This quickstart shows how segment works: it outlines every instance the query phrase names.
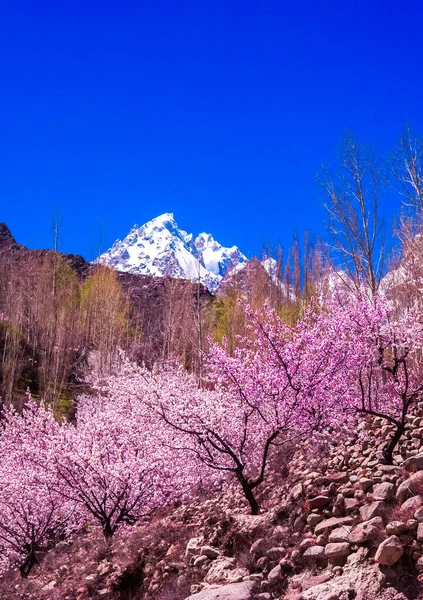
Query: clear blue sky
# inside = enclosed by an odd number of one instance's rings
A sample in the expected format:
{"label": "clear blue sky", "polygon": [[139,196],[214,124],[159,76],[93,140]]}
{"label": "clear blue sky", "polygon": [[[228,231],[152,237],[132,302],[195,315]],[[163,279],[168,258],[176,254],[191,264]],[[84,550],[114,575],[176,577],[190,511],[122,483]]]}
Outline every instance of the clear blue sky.
{"label": "clear blue sky", "polygon": [[321,163],[334,161],[344,130],[352,131],[365,143],[372,141],[383,151],[394,145],[407,118],[423,134],[422,42],[423,6],[422,1],[280,0],[132,0],[3,0],[0,4],[0,221],[6,221],[19,242],[35,247],[52,247],[51,217],[59,211],[62,216],[61,250],[91,257],[98,244],[100,222],[104,222],[104,246],[125,235],[131,226],[165,212],[174,212],[180,226],[194,233],[209,231],[223,244],[237,244],[249,256],[260,251],[263,240],[289,242],[294,227],[320,232],[325,215],[314,179]]}

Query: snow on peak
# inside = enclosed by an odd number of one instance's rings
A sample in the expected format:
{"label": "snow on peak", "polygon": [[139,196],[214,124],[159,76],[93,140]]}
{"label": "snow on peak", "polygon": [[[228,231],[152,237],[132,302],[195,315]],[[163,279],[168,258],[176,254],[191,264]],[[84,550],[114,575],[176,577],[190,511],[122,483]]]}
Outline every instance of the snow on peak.
{"label": "snow on peak", "polygon": [[236,246],[225,248],[215,240],[211,234],[201,233],[194,240],[192,235],[179,228],[172,213],[164,213],[141,226],[135,225],[123,240],[117,240],[110,249],[100,256],[97,261],[125,272],[158,276],[168,276],[199,281],[215,292],[228,269],[239,263],[247,262],[246,258]]}

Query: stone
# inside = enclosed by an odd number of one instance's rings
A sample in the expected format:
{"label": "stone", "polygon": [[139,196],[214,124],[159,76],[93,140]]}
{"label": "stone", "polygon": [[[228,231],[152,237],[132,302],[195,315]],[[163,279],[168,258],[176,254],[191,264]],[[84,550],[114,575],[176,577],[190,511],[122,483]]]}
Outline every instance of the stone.
{"label": "stone", "polygon": [[353,498],[345,498],[344,502],[344,506],[347,513],[352,512],[356,510],[359,506],[359,502],[355,497]]}
{"label": "stone", "polygon": [[310,513],[307,518],[307,522],[310,526],[313,530],[315,526],[323,520],[323,519],[322,515],[318,514]]}
{"label": "stone", "polygon": [[308,558],[313,558],[317,559],[321,558],[325,558],[325,546],[316,545],[309,548],[304,552],[303,557]]}
{"label": "stone", "polygon": [[402,504],[409,497],[418,495],[423,488],[423,471],[419,471],[412,475],[399,486],[396,493],[396,498],[398,502]]}
{"label": "stone", "polygon": [[311,509],[317,509],[322,508],[328,504],[329,504],[329,497],[321,495],[310,499],[308,500]]}
{"label": "stone", "polygon": [[417,530],[417,541],[422,542],[423,540],[423,523],[419,523]]}
{"label": "stone", "polygon": [[339,543],[329,543],[325,548],[325,556],[328,558],[342,558],[348,556],[351,552],[351,547],[349,543],[345,542]]}
{"label": "stone", "polygon": [[213,560],[220,556],[220,551],[217,549],[210,546],[203,546],[200,551],[200,555],[202,556],[206,556],[208,559]]}
{"label": "stone", "polygon": [[407,471],[415,473],[415,472],[423,470],[423,454],[414,456],[411,457],[406,459],[403,464],[404,467]]}
{"label": "stone", "polygon": [[394,564],[401,558],[404,552],[403,546],[400,540],[396,535],[392,535],[381,543],[378,548],[376,552],[375,559],[376,562],[382,565],[392,566]]}
{"label": "stone", "polygon": [[418,521],[421,522],[423,522],[423,507],[419,507],[414,514],[414,518]]}
{"label": "stone", "polygon": [[359,524],[355,527],[349,536],[348,539],[349,542],[355,544],[360,544],[365,542],[372,541],[378,538],[380,534],[380,530],[371,520]]}
{"label": "stone", "polygon": [[250,550],[250,554],[254,556],[257,556],[264,555],[267,544],[267,540],[263,538],[260,538],[257,540],[251,545]]}
{"label": "stone", "polygon": [[213,586],[205,588],[199,592],[189,596],[186,600],[252,600],[253,596],[253,592],[256,584],[254,581],[249,580],[238,583],[221,586]]}
{"label": "stone", "polygon": [[291,497],[295,500],[297,500],[302,496],[304,492],[302,483],[300,482],[293,487],[291,491]]}
{"label": "stone", "polygon": [[56,580],[52,580],[47,584],[43,586],[42,591],[49,591],[53,590],[56,586],[57,584]]}
{"label": "stone", "polygon": [[202,537],[194,537],[196,538],[191,538],[188,542],[186,548],[185,557],[188,558],[195,555],[200,555],[201,547],[201,546],[203,542],[204,541]]}
{"label": "stone", "polygon": [[360,486],[363,491],[366,492],[373,486],[373,480],[368,478],[362,477],[361,479],[360,477],[359,484]]}
{"label": "stone", "polygon": [[269,583],[274,583],[280,579],[282,574],[282,569],[280,565],[278,565],[272,569],[269,573],[268,575],[268,579]]}
{"label": "stone", "polygon": [[402,504],[400,508],[400,512],[401,518],[405,519],[410,518],[414,515],[418,508],[423,507],[423,500],[422,496],[414,496],[409,498]]}
{"label": "stone", "polygon": [[235,559],[220,556],[212,563],[205,577],[205,581],[210,584],[228,581],[231,577],[230,573],[235,569]]}
{"label": "stone", "polygon": [[332,517],[321,522],[316,526],[314,532],[316,536],[326,532],[328,533],[332,530],[338,527],[345,525],[353,525],[353,518],[349,516],[346,517]]}
{"label": "stone", "polygon": [[389,502],[395,498],[395,486],[391,483],[387,482],[383,482],[375,485],[373,489],[373,495],[376,500],[380,500]]}
{"label": "stone", "polygon": [[329,538],[329,542],[346,542],[348,541],[348,537],[352,530],[352,526],[344,526],[335,529],[330,533]]}
{"label": "stone", "polygon": [[368,521],[377,516],[383,517],[386,512],[386,504],[382,501],[377,501],[370,504],[365,505],[360,508],[360,516],[363,521]]}
{"label": "stone", "polygon": [[405,533],[408,529],[407,525],[401,521],[392,521],[386,525],[386,531],[388,535],[399,535]]}
{"label": "stone", "polygon": [[272,547],[266,553],[270,560],[274,561],[279,560],[286,555],[286,549],[282,547]]}
{"label": "stone", "polygon": [[194,567],[200,567],[205,564],[209,562],[209,559],[204,555],[200,556],[193,557],[193,561],[192,564]]}
{"label": "stone", "polygon": [[314,482],[318,485],[330,485],[331,483],[335,483],[342,484],[348,482],[348,473],[340,471],[342,472],[331,473],[324,475],[319,475]]}

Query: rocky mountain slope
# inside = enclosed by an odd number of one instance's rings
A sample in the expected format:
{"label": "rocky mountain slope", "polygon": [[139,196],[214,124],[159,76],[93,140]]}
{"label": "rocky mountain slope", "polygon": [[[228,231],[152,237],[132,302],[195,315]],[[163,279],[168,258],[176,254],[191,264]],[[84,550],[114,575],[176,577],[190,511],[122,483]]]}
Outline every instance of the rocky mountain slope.
{"label": "rocky mountain slope", "polygon": [[142,600],[396,600],[417,599],[423,597],[423,403],[410,416],[392,466],[383,464],[381,452],[391,425],[380,418],[369,417],[359,425],[354,439],[344,439],[341,434],[315,440],[300,451],[292,447],[274,456],[270,476],[261,493],[262,513],[256,516],[249,515],[238,489],[186,504],[171,506],[127,531],[117,534],[110,546],[106,546],[97,531],[91,531],[68,542],[61,542],[45,556],[39,556],[39,563],[27,580],[21,580],[16,572],[9,573],[0,585],[0,599],[53,600],[123,599]]}
{"label": "rocky mountain slope", "polygon": [[246,264],[247,259],[236,246],[225,248],[215,240],[211,234],[201,233],[195,238],[190,234],[180,229],[171,213],[165,213],[141,226],[135,225],[123,240],[117,240],[110,249],[99,257],[98,262],[115,268],[120,271],[136,274],[159,276],[170,276],[174,278],[181,278],[203,283],[211,291],[216,291],[220,282],[228,270],[236,265]]}

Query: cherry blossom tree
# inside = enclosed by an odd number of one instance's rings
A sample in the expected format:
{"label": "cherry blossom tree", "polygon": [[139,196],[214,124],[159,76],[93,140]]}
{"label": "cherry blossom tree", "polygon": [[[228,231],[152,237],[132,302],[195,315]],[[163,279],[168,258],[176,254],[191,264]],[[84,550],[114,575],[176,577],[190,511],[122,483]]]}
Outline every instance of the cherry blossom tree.
{"label": "cherry blossom tree", "polygon": [[199,472],[212,472],[211,481],[220,480],[224,473],[233,473],[238,481],[254,515],[260,509],[254,490],[263,482],[271,449],[293,438],[308,434],[334,419],[334,412],[331,407],[340,407],[339,397],[349,391],[343,373],[349,360],[345,343],[339,335],[340,325],[325,312],[316,310],[314,305],[306,309],[304,318],[294,328],[287,326],[268,305],[261,314],[244,306],[252,336],[240,340],[240,346],[232,357],[224,345],[213,344],[206,361],[209,376],[217,387],[213,390],[201,389],[196,378],[181,369],[168,365],[154,372],[126,362],[121,373],[108,381],[110,397],[130,396],[140,411],[140,418],[154,424],[156,435],[166,447],[172,448],[190,461],[187,471],[191,471],[195,463]]}
{"label": "cherry blossom tree", "polygon": [[65,503],[63,498],[57,491],[57,475],[52,467],[53,463],[52,456],[58,438],[59,428],[51,413],[36,405],[29,396],[29,401],[21,414],[11,411],[6,413],[2,422],[0,442],[0,562],[2,571],[13,565],[19,566],[22,576],[27,576],[36,561],[36,552],[48,549],[57,537],[65,531],[70,512],[70,506]]}
{"label": "cherry blossom tree", "polygon": [[334,310],[334,318],[342,312],[344,327],[342,335],[350,344],[351,368],[344,373],[351,383],[349,395],[344,400],[352,401],[351,407],[359,414],[378,416],[387,420],[394,426],[394,432],[384,450],[384,458],[389,465],[393,463],[393,452],[405,430],[406,419],[412,407],[423,398],[423,370],[421,366],[423,351],[423,316],[417,305],[409,309],[392,306],[387,299],[379,294],[370,298],[363,292],[358,296],[345,297],[338,308]]}
{"label": "cherry blossom tree", "polygon": [[79,399],[76,425],[66,425],[62,428],[63,432],[60,450],[55,465],[61,482],[60,493],[77,507],[75,518],[81,522],[94,522],[100,526],[106,539],[111,538],[121,524],[131,524],[141,517],[149,514],[151,510],[170,498],[172,488],[167,479],[163,477],[163,470],[158,459],[154,454],[153,447],[149,442],[148,431],[141,432],[140,428],[128,414],[118,413],[116,403],[112,403],[101,397],[87,397]]}

